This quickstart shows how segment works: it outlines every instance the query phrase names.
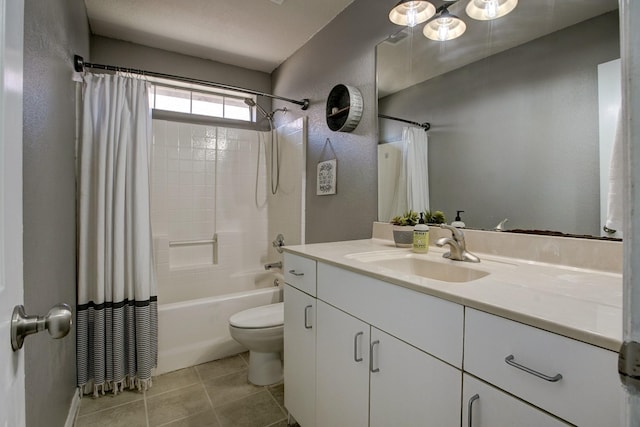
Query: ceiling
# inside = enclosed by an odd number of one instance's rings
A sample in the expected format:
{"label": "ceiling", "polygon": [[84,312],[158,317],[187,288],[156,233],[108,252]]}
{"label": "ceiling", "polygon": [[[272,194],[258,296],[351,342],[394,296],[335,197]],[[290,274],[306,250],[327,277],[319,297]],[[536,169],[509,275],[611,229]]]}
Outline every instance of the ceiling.
{"label": "ceiling", "polygon": [[[423,24],[402,31],[399,35],[379,44],[377,50],[378,96],[383,97],[463,66],[597,16],[617,9],[619,0],[519,0],[517,7],[509,14],[493,21],[477,21],[466,16],[465,7],[468,1],[461,1],[450,7],[450,12],[460,17],[467,24],[467,31],[459,38],[445,42],[433,42],[422,35]],[[436,7],[442,4],[441,0],[431,0]]]}
{"label": "ceiling", "polygon": [[113,38],[260,71],[270,73],[289,57],[350,4],[352,0],[133,0],[85,0],[92,34]]}

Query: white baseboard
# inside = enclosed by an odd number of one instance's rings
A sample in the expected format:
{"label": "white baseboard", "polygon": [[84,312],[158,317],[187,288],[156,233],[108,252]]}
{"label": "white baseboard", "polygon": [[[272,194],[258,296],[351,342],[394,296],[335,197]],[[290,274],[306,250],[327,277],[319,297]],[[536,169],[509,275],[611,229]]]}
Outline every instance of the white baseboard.
{"label": "white baseboard", "polygon": [[80,388],[76,388],[76,390],[70,406],[69,411],[64,427],[73,427],[75,422],[76,416],[78,412],[80,405]]}

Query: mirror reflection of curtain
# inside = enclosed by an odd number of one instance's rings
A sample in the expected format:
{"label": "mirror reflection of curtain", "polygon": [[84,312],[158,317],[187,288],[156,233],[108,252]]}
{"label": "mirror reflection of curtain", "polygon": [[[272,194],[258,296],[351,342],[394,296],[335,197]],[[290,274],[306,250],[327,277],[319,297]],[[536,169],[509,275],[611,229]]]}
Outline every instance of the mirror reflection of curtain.
{"label": "mirror reflection of curtain", "polygon": [[615,137],[613,146],[609,174],[608,208],[605,226],[610,230],[616,230],[615,235],[610,237],[622,237],[623,217],[624,178],[623,171],[624,154],[623,156],[622,114],[621,110],[618,114]]}
{"label": "mirror reflection of curtain", "polygon": [[406,178],[403,165],[403,150],[404,142],[402,140],[378,145],[378,217],[379,221],[389,222],[392,217],[400,214],[407,207],[406,198]]}
{"label": "mirror reflection of curtain", "polygon": [[422,128],[406,127],[403,131],[403,140],[378,145],[378,221],[388,221],[393,217],[410,209],[421,211],[429,208],[428,159],[428,141],[426,132]]}
{"label": "mirror reflection of curtain", "polygon": [[403,141],[405,145],[405,149],[404,162],[406,166],[407,200],[408,204],[408,208],[418,212],[429,210],[429,192],[428,169],[428,141],[427,134],[422,128],[410,127],[406,127],[403,131]]}

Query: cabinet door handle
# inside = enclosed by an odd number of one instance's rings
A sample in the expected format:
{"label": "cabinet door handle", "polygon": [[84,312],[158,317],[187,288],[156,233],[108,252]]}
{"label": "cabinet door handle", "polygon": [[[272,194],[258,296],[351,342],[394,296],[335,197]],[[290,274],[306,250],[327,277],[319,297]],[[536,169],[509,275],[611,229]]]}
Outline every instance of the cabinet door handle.
{"label": "cabinet door handle", "polygon": [[472,411],[473,403],[480,398],[478,394],[474,394],[469,400],[468,403],[468,427],[472,427]]}
{"label": "cabinet door handle", "polygon": [[379,367],[374,368],[374,348],[379,345],[380,341],[376,340],[371,343],[370,350],[370,370],[372,373],[376,373],[380,371]]}
{"label": "cabinet door handle", "polygon": [[360,357],[358,357],[358,337],[363,336],[364,334],[364,332],[359,332],[355,334],[354,339],[354,361],[357,362],[362,362],[363,360],[362,356]]}
{"label": "cabinet door handle", "polygon": [[533,375],[537,377],[545,380],[551,382],[557,382],[563,378],[561,374],[559,373],[552,377],[539,372],[518,363],[514,359],[514,355],[510,355],[505,358],[505,362],[509,365]]}
{"label": "cabinet door handle", "polygon": [[304,325],[306,329],[311,329],[312,327],[313,326],[309,324],[309,314],[308,316],[309,310],[314,306],[310,305],[307,305],[304,310]]}
{"label": "cabinet door handle", "polygon": [[289,273],[295,276],[301,277],[299,276],[304,276],[304,272],[296,272],[296,270],[289,270]]}

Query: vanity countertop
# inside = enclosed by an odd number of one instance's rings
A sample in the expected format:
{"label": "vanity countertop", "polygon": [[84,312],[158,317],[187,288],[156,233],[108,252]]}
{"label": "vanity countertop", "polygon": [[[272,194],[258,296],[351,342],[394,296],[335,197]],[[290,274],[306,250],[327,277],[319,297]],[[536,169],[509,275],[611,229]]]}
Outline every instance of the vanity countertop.
{"label": "vanity countertop", "polygon": [[284,247],[285,251],[379,279],[401,286],[536,327],[617,352],[622,344],[622,274],[542,263],[478,253],[481,263],[471,263],[441,259],[444,249],[431,246],[428,254],[418,256],[488,272],[487,276],[467,282],[457,283],[440,281],[411,274],[406,274],[380,266],[373,262],[361,261],[368,256],[413,254],[411,249],[396,248],[392,241],[376,239],[311,244]]}

